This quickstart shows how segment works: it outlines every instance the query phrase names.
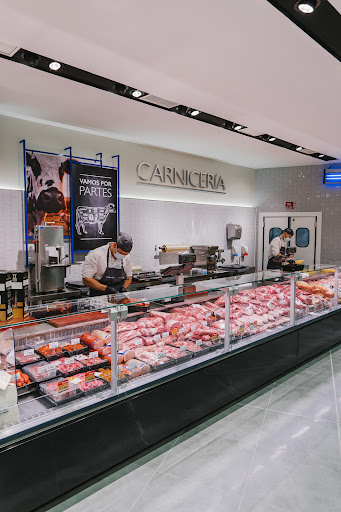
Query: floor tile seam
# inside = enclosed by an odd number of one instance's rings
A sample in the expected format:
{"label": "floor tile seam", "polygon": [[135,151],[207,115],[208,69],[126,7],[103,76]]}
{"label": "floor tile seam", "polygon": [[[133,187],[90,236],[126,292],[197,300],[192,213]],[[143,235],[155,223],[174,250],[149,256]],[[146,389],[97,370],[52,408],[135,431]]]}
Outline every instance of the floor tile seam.
{"label": "floor tile seam", "polygon": [[203,433],[208,436],[210,436],[216,438],[224,438],[228,439],[232,441],[236,441],[241,444],[243,444],[249,447],[253,446],[257,443],[253,442],[249,442],[239,438],[229,436],[228,434],[221,434],[207,433],[204,428],[204,430],[196,430],[196,426],[192,429],[197,433]]}
{"label": "floor tile seam", "polygon": [[300,417],[305,419],[309,419],[315,421],[329,423],[337,423],[337,421],[327,420],[321,419],[317,419],[310,416],[307,416],[298,414],[290,413],[285,411],[269,408],[268,411],[273,412],[284,414],[291,416]]}
{"label": "floor tile seam", "polygon": [[154,469],[148,480],[141,491],[136,498],[132,504],[127,512],[131,512],[131,511],[146,489],[152,480],[155,475],[157,471],[157,470],[165,459],[175,444],[182,434],[184,430],[182,430],[179,435],[173,442],[170,448],[167,452],[165,456],[157,467],[158,468]]}
{"label": "floor tile seam", "polygon": [[[313,388],[309,388],[301,386],[294,386],[287,384],[279,384],[274,386],[276,387],[274,388],[285,387],[295,389],[301,389],[307,391],[314,391],[320,393],[325,393],[325,391],[321,391]],[[323,383],[325,384],[320,384],[322,385],[326,385],[330,383]],[[330,384],[332,385],[332,378]]]}
{"label": "floor tile seam", "polygon": [[246,478],[241,497],[238,509],[238,512],[240,512],[248,482],[249,480],[252,468],[255,458],[261,435],[265,421],[266,416],[271,400],[273,392],[275,385],[273,382],[272,387],[268,401],[267,406],[264,412],[264,416],[263,419],[259,432],[256,445],[253,453],[248,472]]}
{"label": "floor tile seam", "polygon": [[338,405],[336,390],[335,378],[334,373],[333,364],[332,353],[330,350],[330,359],[332,374],[333,380],[333,384],[334,398],[336,411],[337,423],[338,435],[339,443],[340,457],[341,455],[341,440],[340,423],[340,419]]}

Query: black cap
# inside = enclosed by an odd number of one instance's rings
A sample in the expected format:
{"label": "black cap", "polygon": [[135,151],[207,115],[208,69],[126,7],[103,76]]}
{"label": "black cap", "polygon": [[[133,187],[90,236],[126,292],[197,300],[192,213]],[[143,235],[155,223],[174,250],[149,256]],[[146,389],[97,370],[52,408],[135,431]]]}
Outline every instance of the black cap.
{"label": "black cap", "polygon": [[124,233],[120,233],[117,239],[117,247],[121,249],[121,250],[125,252],[129,252],[132,250],[133,244],[132,237],[128,234]]}
{"label": "black cap", "polygon": [[287,233],[289,235],[293,236],[294,234],[293,230],[290,228],[285,228],[283,232]]}

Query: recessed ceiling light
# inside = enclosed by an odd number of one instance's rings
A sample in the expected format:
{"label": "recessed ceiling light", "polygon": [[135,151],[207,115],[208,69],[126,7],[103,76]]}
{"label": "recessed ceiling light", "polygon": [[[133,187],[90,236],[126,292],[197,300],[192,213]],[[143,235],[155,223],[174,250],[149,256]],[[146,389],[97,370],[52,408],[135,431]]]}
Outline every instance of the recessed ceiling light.
{"label": "recessed ceiling light", "polygon": [[54,71],[56,71],[60,69],[61,68],[61,64],[58,62],[54,61],[49,64],[49,68]]}
{"label": "recessed ceiling light", "polygon": [[299,151],[303,149],[303,147],[299,146],[295,148],[297,149],[295,150]]}
{"label": "recessed ceiling light", "polygon": [[236,125],[234,128],[234,130],[238,130],[237,131],[242,129],[244,127],[241,125]]}
{"label": "recessed ceiling light", "polygon": [[324,154],[319,154],[318,156],[321,158],[325,156]]}
{"label": "recessed ceiling light", "polygon": [[194,117],[198,115],[198,114],[201,112],[197,110],[193,110],[190,115]]}
{"label": "recessed ceiling light", "polygon": [[304,14],[310,14],[314,12],[316,8],[320,5],[321,1],[322,0],[299,0],[295,5],[295,9],[299,11]]}
{"label": "recessed ceiling light", "polygon": [[138,98],[142,96],[142,92],[138,90],[134,90],[132,93],[132,96],[136,98]]}
{"label": "recessed ceiling light", "polygon": [[276,140],[276,138],[274,137],[270,137],[269,140],[271,142]]}

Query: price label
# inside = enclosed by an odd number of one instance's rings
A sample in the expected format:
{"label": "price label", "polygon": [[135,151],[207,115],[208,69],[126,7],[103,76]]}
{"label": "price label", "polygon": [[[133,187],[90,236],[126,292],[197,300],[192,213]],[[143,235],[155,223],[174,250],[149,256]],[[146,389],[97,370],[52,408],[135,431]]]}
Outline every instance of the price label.
{"label": "price label", "polygon": [[239,328],[239,332],[242,333],[244,333],[244,326],[240,326]]}
{"label": "price label", "polygon": [[209,318],[211,316],[211,312],[209,311],[208,311],[205,316],[207,317],[205,318]]}
{"label": "price label", "polygon": [[88,356],[87,356],[83,354],[79,354],[81,355],[77,355],[75,358],[76,360],[81,361],[88,359]]}
{"label": "price label", "polygon": [[118,365],[118,371],[121,372],[122,372],[123,366],[122,365]]}
{"label": "price label", "polygon": [[195,331],[197,327],[197,324],[193,324],[192,326],[191,324],[191,331]]}
{"label": "price label", "polygon": [[64,362],[65,365],[70,365],[74,364],[74,362],[75,358],[73,357],[71,357],[64,360]]}
{"label": "price label", "polygon": [[178,333],[178,328],[173,328],[171,331],[172,335],[174,335]]}
{"label": "price label", "polygon": [[200,340],[197,340],[196,343],[197,346],[201,346],[203,342],[202,342],[201,338]]}
{"label": "price label", "polygon": [[165,339],[169,337],[169,332],[166,332],[162,333],[162,338]]}
{"label": "price label", "polygon": [[95,380],[95,372],[93,371],[91,372],[86,372],[85,375],[85,381],[86,383]]}
{"label": "price label", "polygon": [[207,326],[208,325],[207,321],[203,321],[203,326]]}
{"label": "price label", "polygon": [[24,356],[30,356],[34,354],[34,349],[28,349],[24,350]]}
{"label": "price label", "polygon": [[80,378],[76,377],[75,377],[71,379],[70,382],[76,385],[81,383],[83,381]]}
{"label": "price label", "polygon": [[49,349],[53,349],[58,347],[59,346],[58,342],[52,342],[50,343],[49,344]]}
{"label": "price label", "polygon": [[159,354],[158,352],[158,359],[161,359],[166,357],[164,352],[160,352]]}
{"label": "price label", "polygon": [[80,338],[73,338],[75,339],[71,339],[71,345],[76,345],[80,343]]}
{"label": "price label", "polygon": [[69,386],[69,381],[67,379],[58,383],[58,393],[61,393],[67,390],[68,390]]}
{"label": "price label", "polygon": [[125,365],[128,366],[129,369],[135,369],[137,367],[137,363],[134,361],[130,361]]}
{"label": "price label", "polygon": [[214,316],[217,316],[218,314],[218,309],[215,309],[214,312]]}
{"label": "price label", "polygon": [[181,334],[184,333],[184,329],[185,330],[183,327],[179,329],[179,333]]}
{"label": "price label", "polygon": [[16,372],[16,380],[20,380],[21,378],[21,376],[19,372]]}
{"label": "price label", "polygon": [[97,358],[98,356],[98,351],[92,351],[94,352],[90,352],[89,355],[89,359],[92,358]]}
{"label": "price label", "polygon": [[51,368],[50,365],[44,365],[37,368],[37,373],[39,374],[47,372],[49,372]]}
{"label": "price label", "polygon": [[135,343],[136,346],[142,345],[143,341],[141,340],[136,340]]}
{"label": "price label", "polygon": [[250,324],[249,325],[249,329],[251,332],[254,328],[254,324],[252,323]]}
{"label": "price label", "polygon": [[100,377],[101,373],[99,372],[95,372],[95,376],[96,378]]}
{"label": "price label", "polygon": [[153,338],[155,342],[159,341],[161,339],[161,335],[159,334],[158,334],[153,337]]}
{"label": "price label", "polygon": [[56,367],[58,367],[61,363],[61,361],[60,360],[56,360],[56,361],[51,362],[51,366],[52,365]]}
{"label": "price label", "polygon": [[212,340],[216,340],[218,336],[216,335],[218,334],[213,334],[212,336]]}
{"label": "price label", "polygon": [[305,313],[308,314],[309,313],[309,309],[308,305],[305,309]]}
{"label": "price label", "polygon": [[180,351],[185,351],[187,347],[186,344],[180,346]]}

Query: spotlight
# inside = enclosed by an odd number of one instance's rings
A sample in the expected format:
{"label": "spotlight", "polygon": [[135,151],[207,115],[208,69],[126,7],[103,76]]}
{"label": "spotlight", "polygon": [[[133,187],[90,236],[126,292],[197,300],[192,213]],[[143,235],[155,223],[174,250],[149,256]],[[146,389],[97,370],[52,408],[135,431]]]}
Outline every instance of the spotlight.
{"label": "spotlight", "polygon": [[303,147],[299,146],[297,148],[296,146],[296,151],[299,151],[303,149]]}
{"label": "spotlight", "polygon": [[325,156],[324,154],[320,154],[318,155],[320,159],[321,158]]}
{"label": "spotlight", "polygon": [[38,56],[38,55],[28,51],[24,51],[21,55],[21,56],[25,62],[31,66],[36,66],[40,60],[40,56]]}
{"label": "spotlight", "polygon": [[321,2],[321,0],[299,0],[295,5],[295,10],[296,10],[304,14],[310,14],[314,12],[319,6]]}
{"label": "spotlight", "polygon": [[54,61],[49,64],[49,68],[53,71],[56,71],[60,69],[61,68],[61,64],[58,62]]}
{"label": "spotlight", "polygon": [[242,129],[244,127],[241,125],[236,125],[232,128],[237,131]]}
{"label": "spotlight", "polygon": [[190,115],[193,117],[195,117],[200,114],[200,111],[196,110],[192,110],[194,111],[191,111]]}
{"label": "spotlight", "polygon": [[142,92],[138,90],[133,90],[135,91],[131,91],[133,92],[131,93],[133,97],[138,98],[142,96]]}
{"label": "spotlight", "polygon": [[274,137],[270,137],[269,140],[269,142],[275,141],[277,139]]}

